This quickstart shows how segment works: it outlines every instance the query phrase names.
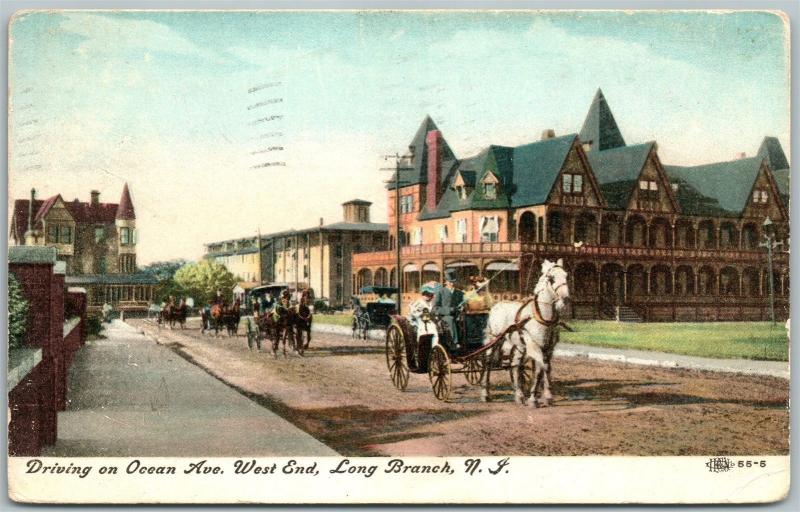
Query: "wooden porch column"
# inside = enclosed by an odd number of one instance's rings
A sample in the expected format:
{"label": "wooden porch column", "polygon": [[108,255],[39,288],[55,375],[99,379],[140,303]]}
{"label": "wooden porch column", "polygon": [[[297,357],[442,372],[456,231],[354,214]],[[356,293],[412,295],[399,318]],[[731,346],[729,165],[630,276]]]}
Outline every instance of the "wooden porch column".
{"label": "wooden porch column", "polygon": [[670,243],[668,246],[669,248],[673,248],[677,247],[676,240],[676,226],[673,222],[673,224],[671,224],[671,236]]}
{"label": "wooden porch column", "polygon": [[648,270],[644,270],[645,286],[645,295],[648,296],[650,295],[650,287],[651,289],[650,282],[650,276],[651,272]]}
{"label": "wooden porch column", "polygon": [[622,303],[625,304],[627,303],[628,281],[628,273],[627,269],[622,271],[623,277],[623,286]]}

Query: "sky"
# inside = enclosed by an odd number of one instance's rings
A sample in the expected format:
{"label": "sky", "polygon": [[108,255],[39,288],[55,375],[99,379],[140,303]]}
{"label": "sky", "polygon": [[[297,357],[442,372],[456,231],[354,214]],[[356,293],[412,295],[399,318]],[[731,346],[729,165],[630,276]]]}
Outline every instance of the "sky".
{"label": "sky", "polygon": [[777,136],[790,158],[788,21],[767,12],[189,12],[41,11],[18,15],[11,24],[9,198],[27,198],[33,186],[41,199],[59,193],[66,199],[89,200],[90,189],[101,190],[101,201],[118,202],[124,182],[128,182],[137,214],[139,264],[175,258],[199,259],[205,243],[239,237],[341,221],[341,203],[356,198],[372,201],[372,221],[386,221],[385,155],[404,152],[425,115],[431,115],[458,158],[471,156],[490,144],[513,146],[537,140],[545,128],[560,135],[579,132],[596,89],[601,88],[628,144],[657,140],[662,163],[684,165],[734,159],[741,152],[754,155],[764,136]]}

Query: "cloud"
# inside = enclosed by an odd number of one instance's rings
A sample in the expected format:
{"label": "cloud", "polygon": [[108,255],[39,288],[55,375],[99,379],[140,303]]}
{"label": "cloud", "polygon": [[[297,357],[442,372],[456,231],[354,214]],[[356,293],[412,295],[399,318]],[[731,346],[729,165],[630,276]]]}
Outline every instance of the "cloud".
{"label": "cloud", "polygon": [[99,14],[88,14],[69,12],[64,14],[65,19],[59,25],[60,29],[87,38],[78,45],[76,52],[82,56],[116,54],[129,51],[141,52],[146,55],[150,53],[163,53],[187,57],[194,57],[218,63],[225,63],[226,59],[220,54],[196,44],[164,24],[148,20],[124,18],[120,16],[113,17]]}

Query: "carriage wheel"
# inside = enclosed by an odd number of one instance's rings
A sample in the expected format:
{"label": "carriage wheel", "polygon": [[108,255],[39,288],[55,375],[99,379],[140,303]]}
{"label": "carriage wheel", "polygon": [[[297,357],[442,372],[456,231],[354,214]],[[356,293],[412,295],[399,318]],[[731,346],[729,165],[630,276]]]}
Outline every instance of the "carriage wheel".
{"label": "carriage wheel", "polygon": [[401,391],[405,390],[408,384],[409,376],[409,370],[406,358],[405,342],[401,329],[396,325],[391,325],[387,331],[386,346],[386,360],[391,380],[395,387]]}
{"label": "carriage wheel", "polygon": [[[522,371],[520,374],[520,388],[525,396],[529,396],[532,392],[531,388],[533,381],[533,360],[529,360],[525,363],[523,363]],[[509,367],[509,376],[511,379],[512,384],[513,382],[513,367]]]}
{"label": "carriage wheel", "polygon": [[440,400],[445,401],[448,399],[451,391],[451,376],[450,361],[446,351],[441,345],[435,345],[432,349],[429,358],[428,371],[434,395]]}
{"label": "carriage wheel", "polygon": [[483,355],[479,357],[467,360],[464,365],[464,374],[468,383],[472,385],[479,385],[484,375],[485,369],[485,364]]}

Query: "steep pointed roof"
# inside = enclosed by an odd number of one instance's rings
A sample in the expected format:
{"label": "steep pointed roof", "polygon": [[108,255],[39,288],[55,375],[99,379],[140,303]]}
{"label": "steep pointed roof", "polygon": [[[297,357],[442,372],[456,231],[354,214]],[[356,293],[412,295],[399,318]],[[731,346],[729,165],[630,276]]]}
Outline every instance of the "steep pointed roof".
{"label": "steep pointed roof", "polygon": [[[411,142],[409,145],[409,152],[412,156],[411,160],[401,162],[401,167],[406,168],[400,171],[399,181],[401,182],[400,187],[422,183],[427,183],[427,161],[428,151],[426,141],[428,133],[439,129],[431,118],[432,117],[426,115]],[[442,134],[441,152],[442,150],[442,168],[445,170],[452,168],[456,160],[455,156]],[[395,176],[393,175],[392,180],[387,187],[389,190],[394,189],[394,184]],[[444,172],[439,176],[443,183],[448,173]]]}
{"label": "steep pointed roof", "polygon": [[767,158],[770,167],[773,171],[776,170],[789,169],[789,164],[785,154],[779,141],[776,137],[766,136],[758,150],[758,156],[762,158]]}
{"label": "steep pointed roof", "polygon": [[117,207],[116,219],[125,220],[131,220],[135,219],[135,212],[132,200],[131,199],[127,183],[125,183],[123,189],[122,194],[118,208]]}
{"label": "steep pointed roof", "polygon": [[625,142],[619,129],[616,123],[612,112],[603,94],[601,89],[598,89],[587,114],[579,136],[583,143],[591,143],[591,150],[603,150],[625,146]]}

